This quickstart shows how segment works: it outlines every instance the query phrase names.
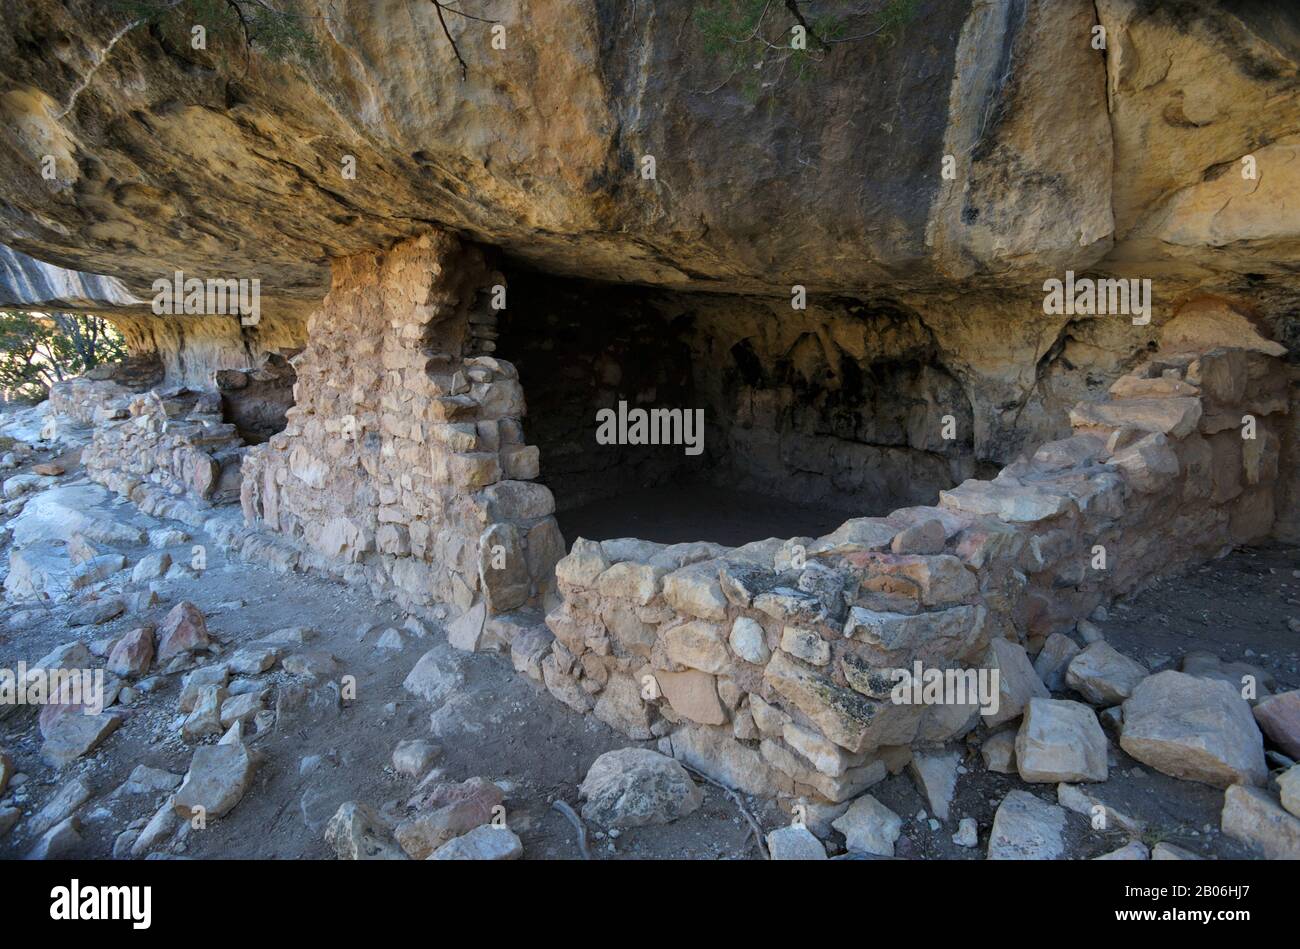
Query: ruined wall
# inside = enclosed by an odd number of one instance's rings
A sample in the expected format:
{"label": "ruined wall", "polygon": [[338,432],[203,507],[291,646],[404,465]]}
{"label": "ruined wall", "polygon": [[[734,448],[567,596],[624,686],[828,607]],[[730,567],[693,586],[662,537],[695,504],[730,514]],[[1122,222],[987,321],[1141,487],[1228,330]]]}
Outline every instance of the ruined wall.
{"label": "ruined wall", "polygon": [[260,367],[249,369],[219,369],[214,375],[223,417],[234,425],[245,442],[252,444],[264,442],[283,429],[287,423],[287,414],[293,403],[296,372],[287,359],[278,353],[271,353]]}
{"label": "ruined wall", "polygon": [[89,478],[134,501],[144,512],[200,524],[211,506],[231,502],[239,496],[244,445],[234,425],[223,421],[219,396],[182,387],[134,393],[109,380],[77,379],[55,385],[50,396],[55,413],[94,423],[92,442],[83,450],[81,459]]}
{"label": "ruined wall", "polygon": [[542,680],[557,698],[637,739],[667,736],[674,754],[726,783],[755,793],[804,795],[814,800],[844,801],[906,763],[910,745],[946,741],[976,726],[975,706],[894,704],[889,697],[895,668],[998,668],[1002,676],[1001,709],[989,724],[1014,718],[1027,699],[1026,653],[1112,598],[1167,573],[1268,536],[1274,525],[1281,437],[1286,430],[1288,372],[1267,346],[1197,352],[1167,326],[1164,351],[1113,385],[1105,401],[1081,403],[1072,414],[1075,433],[1007,466],[991,481],[970,480],[942,494],[939,505],[850,520],[828,536],[769,540],[731,549],[712,544],[661,545],[632,540],[599,543],[578,539],[556,569],[563,604],[546,617],[554,642],[516,644],[516,665]]}
{"label": "ruined wall", "polygon": [[428,607],[444,601],[482,625],[484,613],[514,609],[546,591],[563,548],[550,491],[532,481],[538,473],[538,450],[524,444],[520,420],[526,407],[514,366],[493,357],[496,330],[488,291],[503,278],[489,269],[480,250],[465,247],[448,234],[436,233],[402,243],[389,252],[336,260],[330,294],[309,320],[306,349],[292,360],[297,373],[295,406],[288,411],[286,429],[248,451],[243,470],[242,504],[246,522],[278,531],[303,549],[301,563],[391,592],[407,607]]}

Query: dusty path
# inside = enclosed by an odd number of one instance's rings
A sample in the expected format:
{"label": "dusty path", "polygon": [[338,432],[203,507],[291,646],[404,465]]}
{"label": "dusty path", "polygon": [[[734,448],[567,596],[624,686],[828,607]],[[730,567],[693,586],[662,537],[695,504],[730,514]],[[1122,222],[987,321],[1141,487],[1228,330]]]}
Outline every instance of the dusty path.
{"label": "dusty path", "polygon": [[[183,852],[192,857],[325,858],[324,825],[343,801],[359,800],[377,807],[409,797],[416,782],[395,773],[390,758],[400,739],[429,738],[444,750],[436,765],[455,781],[479,775],[506,785],[508,825],[522,838],[527,858],[578,857],[574,830],[550,804],[557,796],[577,805],[576,787],[597,755],[630,743],[598,721],[578,716],[513,669],[507,656],[465,653],[452,649],[436,627],[422,638],[402,629],[402,648],[386,650],[375,645],[386,629],[403,627],[402,614],[341,583],[298,575],[281,575],[225,556],[202,532],[148,517],[105,496],[99,512],[146,531],[172,526],[194,537],[168,550],[177,562],[187,562],[196,543],[208,550],[208,568],[192,578],[153,581],[161,602],[143,613],[129,613],[105,625],[72,629],[65,625],[73,604],[56,605],[27,629],[7,631],[8,620],[20,610],[6,606],[0,625],[0,668],[38,659],[65,641],[112,639],[146,622],[157,623],[174,603],[191,600],[207,614],[209,630],[226,652],[281,628],[306,625],[319,633],[306,648],[331,652],[339,661],[339,674],[356,676],[356,699],[339,703],[327,687],[317,687],[312,705],[252,743],[265,757],[252,788],[231,814],[188,836]],[[0,723],[0,744],[30,781],[13,796],[24,809],[36,810],[65,782],[80,777],[96,794],[81,810],[84,844],[74,856],[109,858],[116,834],[155,813],[163,794],[111,796],[139,763],[183,775],[194,747],[181,741],[175,723],[181,675],[173,675],[127,709],[126,722],[95,751],[57,773],[40,760],[41,737],[33,709],[21,709]],[[709,788],[702,809],[668,826],[626,830],[615,840],[593,836],[593,856],[732,858],[758,855],[745,824],[726,795]],[[449,677],[463,679],[453,695],[437,707],[403,690],[402,681],[421,656],[432,648]],[[33,842],[20,823],[0,841],[0,857],[22,856]],[[134,590],[128,567],[104,586],[103,595]],[[273,687],[293,679],[278,667],[259,678]],[[754,807],[774,825],[780,815],[773,805],[755,801]],[[121,545],[131,564],[153,550]]]}

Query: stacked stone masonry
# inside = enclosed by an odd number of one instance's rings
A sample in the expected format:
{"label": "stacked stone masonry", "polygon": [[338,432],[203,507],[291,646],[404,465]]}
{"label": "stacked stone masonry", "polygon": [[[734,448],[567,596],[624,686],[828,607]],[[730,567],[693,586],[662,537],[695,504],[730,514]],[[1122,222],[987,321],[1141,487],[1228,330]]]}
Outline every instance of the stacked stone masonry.
{"label": "stacked stone masonry", "polygon": [[134,393],[112,382],[79,379],[56,385],[51,396],[55,415],[94,425],[92,441],[84,450],[81,458],[89,477],[133,501],[147,513],[173,517],[194,524],[201,523],[212,505],[230,502],[239,496],[244,445],[234,425],[223,421],[219,395],[182,387]]}
{"label": "stacked stone masonry", "polygon": [[504,279],[488,267],[481,252],[441,233],[411,240],[383,255],[363,255],[336,262],[330,294],[309,321],[307,348],[292,360],[298,375],[285,429],[247,452],[243,470],[242,503],[246,522],[285,534],[301,552],[300,565],[337,574],[394,596],[405,608],[420,610],[447,602],[465,617],[475,644],[488,616],[512,611],[542,597],[553,584],[555,562],[564,554],[550,490],[532,481],[538,474],[538,450],[524,444],[520,419],[526,408],[515,368],[492,355],[495,345],[493,291]]}
{"label": "stacked stone masonry", "polygon": [[1002,684],[995,724],[1018,716],[1031,694],[1016,684],[1035,681],[1027,660],[1054,631],[1068,631],[1095,608],[1162,575],[1268,536],[1273,526],[1280,439],[1288,413],[1287,371],[1276,355],[1245,348],[1162,353],[1112,385],[1106,401],[1079,404],[1070,416],[1075,433],[1007,466],[991,481],[969,480],[941,494],[938,506],[902,508],[885,517],[851,519],[828,536],[764,540],[734,549],[711,544],[660,545],[632,539],[596,542],[579,539],[556,569],[563,603],[546,620],[554,642],[516,646],[516,665],[534,673],[558,699],[639,740],[664,735],[675,756],[728,784],[755,793],[799,796],[812,801],[845,801],[909,762],[913,747],[942,744],[974,729],[981,714],[976,706],[897,704],[890,699],[895,668],[999,669]]}
{"label": "stacked stone masonry", "polygon": [[[1169,323],[1160,352],[1113,384],[1105,401],[1080,403],[1070,415],[1074,433],[1008,465],[991,481],[969,480],[941,493],[939,503],[849,520],[827,536],[764,540],[733,549],[706,542],[666,546],[630,538],[598,542],[577,538],[567,556],[535,448],[523,442],[524,395],[512,364],[496,357],[492,295],[503,280],[478,250],[434,233],[381,253],[336,261],[331,292],[310,321],[307,348],[291,360],[297,375],[286,427],[263,444],[245,448],[217,412],[219,395],[177,391],[144,394],[74,383],[55,396],[100,426],[85,458],[91,476],[160,514],[200,524],[241,555],[276,568],[327,571],[423,613],[453,607],[449,637],[459,648],[508,650],[516,669],[542,683],[557,699],[637,740],[659,739],[674,755],[735,789],[839,803],[907,765],[914,749],[957,739],[979,724],[977,706],[895,704],[890,698],[896,668],[999,669],[1003,685],[995,724],[1016,717],[1031,696],[1028,654],[1096,609],[1152,580],[1271,534],[1277,500],[1291,490],[1278,478],[1280,453],[1294,450],[1288,372],[1278,345],[1247,337],[1230,347],[1209,345]],[[237,483],[244,524],[205,506],[229,498]]]}

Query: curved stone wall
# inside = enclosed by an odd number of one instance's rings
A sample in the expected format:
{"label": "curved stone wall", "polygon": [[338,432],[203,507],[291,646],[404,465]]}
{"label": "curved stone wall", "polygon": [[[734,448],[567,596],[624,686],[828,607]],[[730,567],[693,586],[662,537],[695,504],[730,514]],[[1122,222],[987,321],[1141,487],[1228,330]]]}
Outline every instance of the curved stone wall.
{"label": "curved stone wall", "polygon": [[895,670],[998,669],[999,704],[988,724],[1013,719],[1041,685],[1027,659],[1052,631],[1065,631],[1103,604],[1156,578],[1268,536],[1274,525],[1280,439],[1288,420],[1288,375],[1272,344],[1195,351],[1200,339],[1179,337],[1177,319],[1165,329],[1166,349],[1112,385],[1107,399],[1075,408],[1073,436],[1045,444],[987,481],[969,480],[941,495],[939,506],[904,508],[885,517],[851,519],[828,536],[773,539],[732,549],[709,544],[658,545],[632,539],[596,543],[579,539],[555,569],[563,604],[546,617],[554,639],[535,671],[555,697],[637,739],[666,735],[674,754],[717,779],[756,793],[798,794],[813,800],[844,801],[909,761],[911,745],[945,742],[974,728],[981,713],[973,704],[900,704],[894,700]]}

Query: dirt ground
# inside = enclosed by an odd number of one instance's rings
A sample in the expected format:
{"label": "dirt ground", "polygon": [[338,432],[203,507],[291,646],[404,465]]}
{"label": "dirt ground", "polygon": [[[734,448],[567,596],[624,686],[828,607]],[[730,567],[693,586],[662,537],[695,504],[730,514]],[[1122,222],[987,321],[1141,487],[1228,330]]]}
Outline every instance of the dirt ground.
{"label": "dirt ground", "polygon": [[[598,754],[633,743],[591,718],[578,716],[510,667],[508,656],[459,653],[435,627],[423,638],[405,632],[400,650],[380,650],[376,642],[387,627],[402,628],[404,616],[355,588],[317,577],[275,574],[260,566],[230,560],[201,532],[172,523],[194,537],[171,552],[184,563],[193,544],[206,544],[208,568],[193,577],[156,581],[160,604],[101,626],[72,629],[65,625],[71,604],[54,605],[40,622],[14,632],[7,621],[20,607],[6,606],[0,617],[0,668],[33,661],[65,641],[112,638],[146,622],[157,623],[176,602],[189,599],[203,609],[224,653],[286,626],[309,626],[319,635],[307,648],[331,652],[357,681],[355,699],[343,701],[326,685],[316,686],[307,709],[251,740],[263,757],[252,789],[229,815],[189,834],[177,850],[195,858],[329,858],[323,828],[340,803],[353,799],[392,813],[413,791],[415,781],[395,774],[391,752],[401,739],[427,738],[443,748],[437,765],[449,779],[489,778],[506,789],[507,823],[523,840],[525,859],[578,858],[575,830],[551,805],[558,798],[578,807],[577,786]],[[1246,659],[1275,677],[1275,690],[1300,687],[1300,635],[1287,622],[1300,616],[1300,556],[1294,547],[1247,548],[1118,604],[1097,624],[1112,645],[1156,670],[1176,666],[1185,653],[1204,649],[1226,660]],[[193,749],[178,737],[177,702],[181,675],[171,675],[125,710],[126,722],[100,748],[58,772],[42,763],[35,711],[24,707],[0,721],[0,744],[28,780],[1,800],[27,813],[0,842],[0,857],[21,857],[33,844],[25,819],[75,775],[96,793],[80,810],[84,839],[79,857],[108,858],[117,833],[152,816],[164,794],[113,794],[137,764],[185,773]],[[1057,789],[985,771],[978,749],[983,726],[970,736],[950,818],[934,829],[925,801],[906,773],[886,779],[869,792],[905,819],[896,850],[899,858],[981,859],[996,806],[1008,790],[1021,787],[1054,803]],[[1222,791],[1161,775],[1127,757],[1113,742],[1111,780],[1090,788],[1105,803],[1146,823],[1145,841],[1167,840],[1209,857],[1242,857],[1241,848],[1217,832]],[[735,801],[705,784],[705,805],[675,823],[605,835],[588,826],[592,859],[660,858],[751,859],[761,855]],[[462,684],[436,707],[402,690],[402,680],[429,649]],[[1070,856],[1091,857],[1125,844],[1127,834],[1093,832],[1085,816],[1069,813]],[[105,493],[102,510],[146,530],[164,525]],[[790,820],[771,800],[741,799],[766,832]],[[981,837],[976,848],[959,847],[951,839],[960,817],[977,819]],[[133,589],[129,568],[104,583],[104,594]],[[75,454],[67,454],[65,483],[79,480]],[[269,685],[290,679],[278,666],[261,677]],[[120,547],[132,565],[148,548]],[[826,840],[832,854],[844,851],[836,832]]]}

